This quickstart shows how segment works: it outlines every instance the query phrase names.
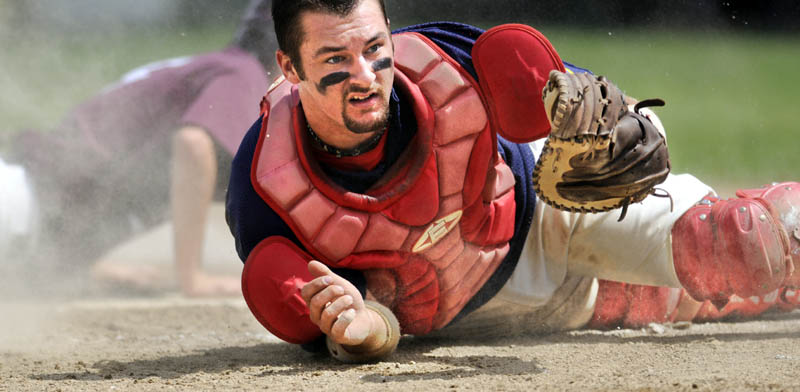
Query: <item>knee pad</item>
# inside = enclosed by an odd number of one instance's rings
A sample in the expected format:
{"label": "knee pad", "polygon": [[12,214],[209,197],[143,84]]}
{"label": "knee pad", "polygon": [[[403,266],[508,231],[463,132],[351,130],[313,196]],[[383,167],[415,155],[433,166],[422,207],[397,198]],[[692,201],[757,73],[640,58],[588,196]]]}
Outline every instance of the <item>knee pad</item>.
{"label": "knee pad", "polygon": [[770,203],[758,198],[720,199],[708,196],[682,216],[672,228],[672,246],[675,271],[681,283],[690,295],[698,301],[709,300],[722,307],[733,294],[743,298],[763,295],[778,289],[792,272],[793,266],[790,256],[789,240]]}
{"label": "knee pad", "polygon": [[[777,217],[788,237],[790,246],[790,253],[795,271],[800,264],[800,183],[794,182],[785,182],[783,183],[775,183],[771,185],[756,189],[740,190],[736,192],[737,196],[759,200],[763,203],[769,205],[771,210]],[[785,283],[788,287],[800,288],[800,271],[793,274],[789,274]]]}

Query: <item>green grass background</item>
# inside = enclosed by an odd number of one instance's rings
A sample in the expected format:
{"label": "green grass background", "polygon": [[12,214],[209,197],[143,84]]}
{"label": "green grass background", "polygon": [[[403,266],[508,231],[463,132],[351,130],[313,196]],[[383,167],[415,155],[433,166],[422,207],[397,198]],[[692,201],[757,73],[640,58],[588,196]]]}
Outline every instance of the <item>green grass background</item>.
{"label": "green grass background", "polygon": [[[800,180],[800,140],[796,123],[800,110],[800,37],[787,35],[737,34],[722,32],[682,32],[633,30],[607,31],[585,31],[557,28],[539,27],[551,40],[563,59],[607,76],[628,94],[640,98],[661,97],[668,105],[656,110],[666,126],[674,172],[689,172],[725,192],[740,186],[758,186],[771,181]],[[214,50],[229,43],[233,25],[188,29],[146,29],[74,35],[21,32],[0,34],[0,149],[7,148],[9,134],[21,128],[50,129],[71,108],[135,66],[165,58]]]}
{"label": "green grass background", "polygon": [[668,104],[657,111],[666,128],[674,172],[690,172],[713,186],[728,190],[734,187],[759,185],[773,181],[800,180],[800,129],[797,125],[800,101],[800,37],[769,35],[733,35],[720,32],[702,33],[680,33],[635,31],[601,32],[545,31],[564,60],[592,69],[596,73],[606,75],[630,95],[639,98],[662,97]]}

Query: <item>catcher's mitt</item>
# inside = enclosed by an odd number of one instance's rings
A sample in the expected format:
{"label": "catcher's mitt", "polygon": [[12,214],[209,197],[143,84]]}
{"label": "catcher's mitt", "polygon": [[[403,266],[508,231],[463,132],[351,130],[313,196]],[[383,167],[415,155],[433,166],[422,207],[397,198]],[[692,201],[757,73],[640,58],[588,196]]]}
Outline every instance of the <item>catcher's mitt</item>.
{"label": "catcher's mitt", "polygon": [[546,142],[533,174],[534,189],[540,198],[555,208],[577,212],[601,212],[623,207],[620,221],[626,213],[628,204],[638,202],[654,192],[654,186],[664,181],[671,170],[665,138],[646,116],[639,114],[639,109],[646,106],[663,106],[664,102],[659,99],[638,102],[632,111],[628,109],[628,98],[613,84],[604,77],[587,74],[573,74],[551,71],[549,80],[543,91],[544,105],[551,123],[551,133]]}

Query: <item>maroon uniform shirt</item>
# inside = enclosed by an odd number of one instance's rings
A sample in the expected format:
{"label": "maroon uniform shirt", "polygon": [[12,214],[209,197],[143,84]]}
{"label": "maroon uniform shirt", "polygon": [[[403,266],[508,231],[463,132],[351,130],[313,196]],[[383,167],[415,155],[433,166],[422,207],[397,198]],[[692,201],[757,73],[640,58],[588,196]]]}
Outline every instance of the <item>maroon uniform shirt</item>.
{"label": "maroon uniform shirt", "polygon": [[23,132],[13,146],[12,159],[25,167],[31,177],[43,216],[44,240],[57,251],[59,259],[67,258],[86,263],[134,233],[163,222],[168,217],[172,137],[177,129],[187,125],[198,126],[208,131],[216,141],[220,166],[217,196],[224,194],[231,159],[250,124],[258,117],[260,100],[268,88],[267,74],[256,58],[238,48],[229,48],[218,52],[157,62],[132,70],[116,83],[77,107],[51,132]]}

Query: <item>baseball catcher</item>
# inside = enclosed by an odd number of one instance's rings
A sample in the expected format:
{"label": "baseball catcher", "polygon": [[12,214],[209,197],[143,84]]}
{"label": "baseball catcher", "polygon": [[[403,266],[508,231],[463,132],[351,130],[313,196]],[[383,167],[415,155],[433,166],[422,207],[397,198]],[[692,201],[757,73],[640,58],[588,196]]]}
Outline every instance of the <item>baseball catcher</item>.
{"label": "baseball catcher", "polygon": [[653,187],[665,180],[670,170],[670,165],[665,138],[649,118],[639,112],[645,106],[663,106],[664,102],[659,99],[645,100],[634,104],[635,100],[625,96],[620,89],[604,77],[583,73],[564,73],[553,69],[543,92],[544,104],[552,130],[536,166],[533,176],[535,190],[541,199],[555,208],[577,212],[600,212],[623,207],[620,219],[624,218],[628,204],[639,202],[655,192]]}
{"label": "baseball catcher", "polygon": [[[797,284],[791,255],[800,255],[800,183],[785,183],[760,191],[745,192],[736,200],[719,200],[711,187],[689,174],[671,174],[663,128],[647,106],[664,104],[660,100],[634,101],[605,79],[562,60],[543,34],[526,25],[500,25],[485,31],[461,23],[436,22],[391,31],[382,0],[274,0],[273,18],[280,48],[276,54],[283,76],[262,101],[262,114],[244,137],[232,167],[225,214],[244,266],[242,280],[243,296],[256,319],[277,337],[350,363],[382,360],[394,350],[401,335],[449,334],[456,326],[479,333],[519,321],[524,328],[571,329],[591,324],[598,327],[678,319],[675,311],[684,296],[697,311],[705,300],[715,307],[735,297],[771,296]],[[655,197],[655,185],[671,196],[672,204]],[[488,321],[491,328],[475,328],[477,318]],[[629,218],[615,223],[618,206]]]}

